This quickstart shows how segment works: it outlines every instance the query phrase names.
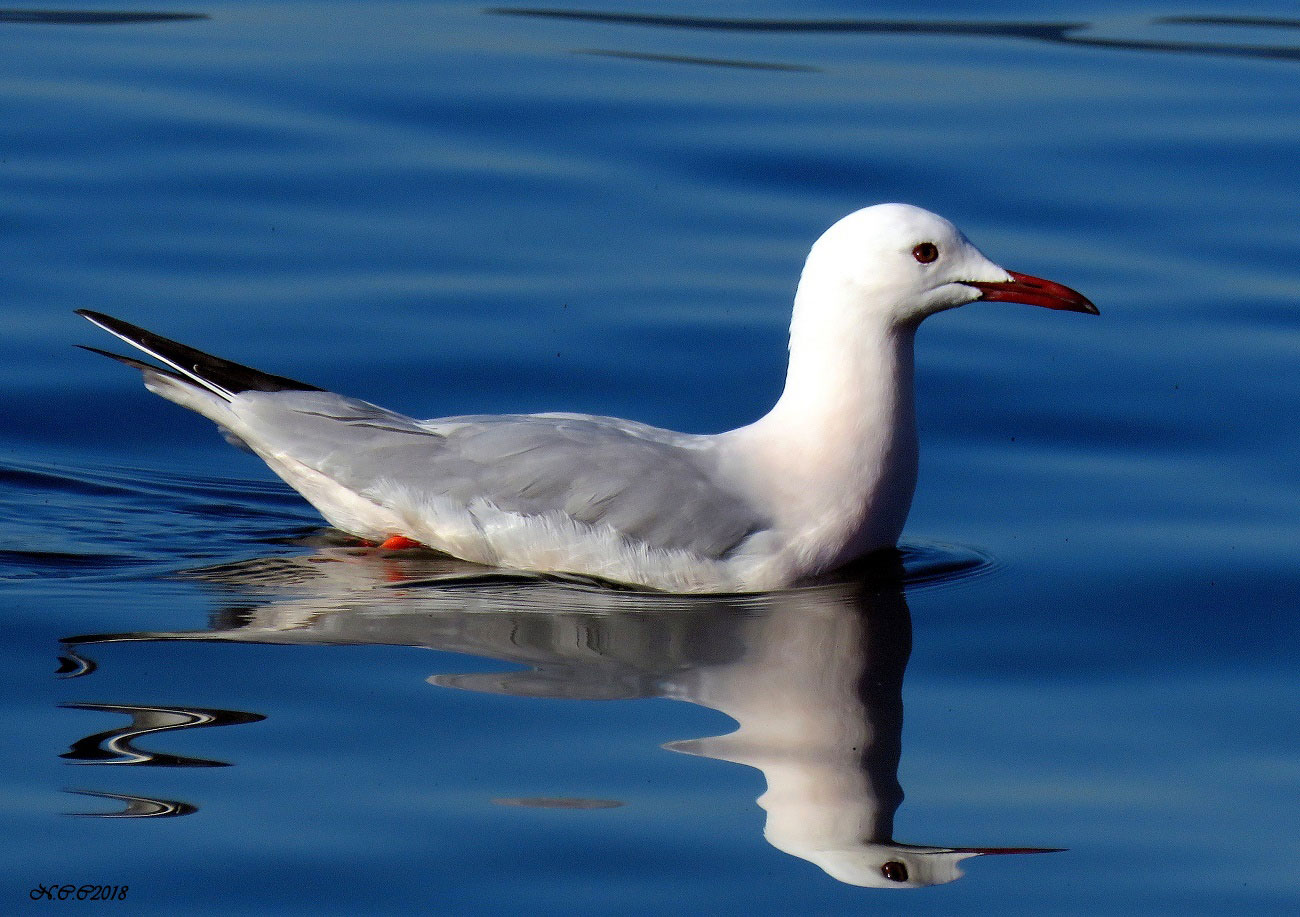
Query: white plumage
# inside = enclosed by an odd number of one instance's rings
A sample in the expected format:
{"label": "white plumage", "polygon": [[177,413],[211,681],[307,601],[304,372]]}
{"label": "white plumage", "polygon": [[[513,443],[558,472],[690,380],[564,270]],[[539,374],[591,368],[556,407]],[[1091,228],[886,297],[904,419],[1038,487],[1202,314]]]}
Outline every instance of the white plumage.
{"label": "white plumage", "polygon": [[716,435],[686,435],[613,418],[566,414],[455,417],[423,421],[210,356],[99,313],[79,313],[170,367],[165,369],[116,356],[143,371],[149,390],[208,417],[258,455],[339,529],[377,542],[397,534],[469,561],[521,570],[570,573],[676,592],[758,591],[789,587],[898,542],[916,481],[917,450],[912,391],[912,348],[916,327],[927,315],[980,299],[1013,301],[1096,314],[1091,302],[1068,288],[1002,269],[988,260],[949,222],[916,207],[887,203],[855,212],[834,225],[812,246],[794,302],[787,383],[774,409],[751,425]]}

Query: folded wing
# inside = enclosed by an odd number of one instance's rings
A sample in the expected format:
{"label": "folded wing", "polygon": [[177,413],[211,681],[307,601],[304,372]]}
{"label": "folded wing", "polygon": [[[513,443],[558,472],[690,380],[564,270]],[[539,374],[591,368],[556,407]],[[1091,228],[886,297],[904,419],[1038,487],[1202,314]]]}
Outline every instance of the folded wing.
{"label": "folded wing", "polygon": [[767,527],[767,521],[747,500],[724,485],[710,441],[609,418],[580,415],[512,415],[455,417],[422,422],[363,402],[324,392],[249,393],[240,396],[232,406],[244,421],[242,435],[305,464],[349,490],[383,506],[397,499],[408,505],[446,501],[471,509],[484,506],[523,516],[562,516],[587,526],[612,528],[624,537],[656,549],[686,551],[703,558],[721,559],[750,535]]}
{"label": "folded wing", "polygon": [[749,537],[770,527],[770,521],[720,473],[715,439],[672,432],[617,419],[573,414],[470,416],[423,421],[207,354],[107,315],[79,309],[82,316],[163,363],[167,369],[97,350],[143,372],[149,390],[213,419],[233,440],[247,445],[332,519],[361,517],[356,507],[371,505],[392,511],[384,519],[410,518],[423,507],[451,508],[469,524],[487,514],[573,523],[654,550],[682,552],[705,561],[724,559]]}

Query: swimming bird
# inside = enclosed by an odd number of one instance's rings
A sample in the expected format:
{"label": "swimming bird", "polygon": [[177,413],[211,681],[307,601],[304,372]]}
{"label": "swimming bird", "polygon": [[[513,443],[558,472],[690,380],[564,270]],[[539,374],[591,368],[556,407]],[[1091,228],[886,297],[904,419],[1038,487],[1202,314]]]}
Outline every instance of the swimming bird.
{"label": "swimming bird", "polygon": [[568,413],[450,417],[421,421],[369,403],[217,358],[104,314],[80,309],[77,313],[161,362],[163,367],[92,348],[142,371],[147,389],[213,420],[231,440],[257,454],[337,529],[393,549],[417,543],[472,562],[523,571],[569,574],[671,592],[737,592],[781,589],[806,582],[898,542],[914,494],[918,456],[913,400],[913,347],[916,328],[929,315],[976,301],[1006,301],[1097,315],[1098,309],[1080,293],[1057,283],[1003,269],[989,260],[948,220],[912,205],[881,204],[854,212],[834,224],[811,246],[794,299],[785,387],[773,409],[750,425],[713,435],[682,434],[623,419]]}

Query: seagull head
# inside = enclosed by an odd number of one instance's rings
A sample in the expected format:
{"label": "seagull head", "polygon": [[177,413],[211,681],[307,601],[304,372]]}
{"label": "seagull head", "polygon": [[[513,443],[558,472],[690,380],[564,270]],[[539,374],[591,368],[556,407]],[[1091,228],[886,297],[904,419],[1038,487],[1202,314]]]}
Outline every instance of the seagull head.
{"label": "seagull head", "polygon": [[857,321],[882,322],[897,326],[914,326],[928,315],[977,301],[1017,302],[1060,310],[1098,314],[1097,308],[1083,295],[1061,284],[1006,270],[989,260],[949,221],[919,207],[889,202],[853,212],[830,227],[812,247],[801,279],[800,298],[839,304],[852,310]]}

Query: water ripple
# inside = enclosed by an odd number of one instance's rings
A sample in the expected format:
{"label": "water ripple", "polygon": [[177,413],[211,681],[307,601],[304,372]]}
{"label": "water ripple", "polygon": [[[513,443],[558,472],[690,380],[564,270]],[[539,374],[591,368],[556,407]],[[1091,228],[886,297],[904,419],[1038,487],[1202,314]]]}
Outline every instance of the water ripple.
{"label": "water ripple", "polygon": [[110,818],[130,818],[175,817],[192,814],[198,811],[198,806],[183,801],[82,789],[69,789],[64,792],[95,798],[122,802],[125,807],[120,811],[98,812],[77,812],[69,814],[79,817]]}
{"label": "water ripple", "polygon": [[287,535],[301,534],[314,514],[288,487],[280,483],[172,473],[149,469],[108,467],[72,467],[49,464],[6,462],[0,465],[0,525],[4,528],[5,542],[0,544],[0,581],[26,581],[57,577],[137,578],[168,573],[180,557],[188,563],[235,550],[247,552],[249,542],[262,546],[283,541]]}
{"label": "water ripple", "polygon": [[[732,32],[768,33],[891,34],[1008,38],[1079,47],[1257,58],[1300,62],[1300,47],[1286,45],[1268,46],[1198,41],[1172,41],[1114,38],[1082,34],[1093,27],[1089,22],[1001,22],[938,20],[816,19],[772,19],[663,15],[549,8],[495,7],[483,10],[487,14],[651,27]],[[1297,20],[1265,17],[1203,17],[1188,16],[1153,18],[1152,24],[1247,26],[1258,28],[1296,28]]]}

